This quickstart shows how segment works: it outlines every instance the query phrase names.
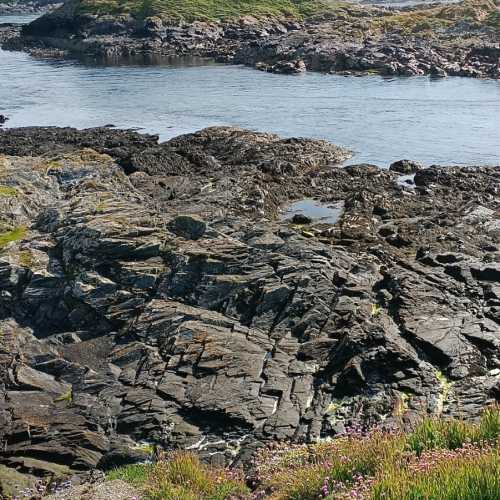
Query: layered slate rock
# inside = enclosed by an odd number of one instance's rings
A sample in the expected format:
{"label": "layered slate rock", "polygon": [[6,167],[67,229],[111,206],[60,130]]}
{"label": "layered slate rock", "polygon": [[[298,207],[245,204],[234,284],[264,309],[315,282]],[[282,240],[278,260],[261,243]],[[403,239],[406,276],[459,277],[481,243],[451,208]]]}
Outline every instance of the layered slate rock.
{"label": "layered slate rock", "polygon": [[[254,449],[271,440],[314,441],[340,433],[349,425],[409,425],[424,414],[463,416],[472,419],[499,396],[500,292],[499,167],[418,167],[414,185],[400,186],[400,169],[384,170],[372,165],[341,166],[349,152],[320,140],[289,139],[232,128],[212,128],[159,144],[156,138],[123,131],[28,128],[0,131],[0,144],[0,478],[39,475],[64,475],[148,459],[152,448],[197,450],[206,460],[228,464],[248,461]],[[279,211],[303,197],[330,203],[343,201],[344,211],[336,225],[308,220],[300,224],[280,220]]]}

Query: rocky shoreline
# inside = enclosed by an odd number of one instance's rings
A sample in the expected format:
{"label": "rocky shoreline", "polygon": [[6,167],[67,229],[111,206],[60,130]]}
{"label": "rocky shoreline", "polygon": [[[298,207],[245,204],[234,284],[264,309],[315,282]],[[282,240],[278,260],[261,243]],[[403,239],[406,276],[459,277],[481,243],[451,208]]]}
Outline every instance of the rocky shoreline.
{"label": "rocky shoreline", "polygon": [[139,55],[188,56],[210,57],[222,62],[248,65],[264,71],[295,74],[308,70],[349,74],[373,74],[410,76],[429,74],[437,77],[456,76],[500,78],[500,40],[498,24],[498,8],[494,2],[479,0],[478,5],[466,3],[442,7],[424,6],[399,10],[346,4],[334,12],[304,20],[244,17],[234,21],[214,22],[195,21],[188,23],[153,17],[138,19],[128,15],[116,16],[79,13],[78,2],[74,1],[24,27],[21,32],[0,35],[4,48],[29,51],[34,54],[64,57],[73,54],[102,58],[121,58]]}
{"label": "rocky shoreline", "polygon": [[23,2],[1,3],[0,6],[0,15],[18,15],[39,14],[40,16],[61,6],[61,2],[55,2],[52,0],[35,0],[37,1]]}
{"label": "rocky shoreline", "polygon": [[[291,139],[226,127],[211,128],[158,144],[158,137],[107,128],[82,130],[55,128],[0,129],[0,493],[15,484],[28,484],[38,476],[68,477],[92,471],[148,459],[155,448],[194,450],[211,463],[247,463],[256,448],[272,441],[310,442],[343,433],[347,426],[381,425],[410,427],[424,414],[475,419],[500,393],[500,167],[424,167],[405,159],[384,170],[367,164],[342,167],[350,152],[321,140]],[[344,204],[339,220],[332,225],[306,216],[284,220],[281,214],[294,201],[302,199]]]}

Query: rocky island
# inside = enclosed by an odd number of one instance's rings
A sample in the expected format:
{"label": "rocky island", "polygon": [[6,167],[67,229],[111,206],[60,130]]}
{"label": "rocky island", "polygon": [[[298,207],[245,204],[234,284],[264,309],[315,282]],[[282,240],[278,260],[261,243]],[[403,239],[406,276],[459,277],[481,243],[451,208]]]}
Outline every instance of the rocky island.
{"label": "rocky island", "polygon": [[[427,167],[404,159],[385,169],[366,164],[343,166],[350,152],[321,140],[286,138],[229,127],[210,128],[160,143],[156,136],[105,128],[81,130],[51,127],[0,130],[0,493],[7,497],[20,485],[33,485],[38,477],[66,478],[148,460],[156,450],[190,449],[206,462],[223,466],[248,465],[257,449],[275,443],[322,442],[357,427],[411,428],[425,415],[475,420],[500,394],[500,167]],[[342,207],[335,222],[287,212],[292,202],[310,200]],[[189,498],[165,494],[153,498]],[[191,498],[230,498],[200,495]]]}
{"label": "rocky island", "polygon": [[6,48],[29,50],[32,54],[61,56],[72,54],[104,58],[118,58],[134,56],[197,56],[213,58],[223,62],[249,65],[261,70],[282,73],[300,73],[307,70],[326,72],[395,75],[407,76],[429,74],[440,78],[449,75],[496,78],[500,76],[499,0],[465,0],[461,3],[446,5],[439,4],[394,8],[315,0],[269,2],[265,0],[248,0],[236,3],[165,1],[130,1],[70,0],[59,9],[36,20],[20,31],[0,30],[0,38]]}

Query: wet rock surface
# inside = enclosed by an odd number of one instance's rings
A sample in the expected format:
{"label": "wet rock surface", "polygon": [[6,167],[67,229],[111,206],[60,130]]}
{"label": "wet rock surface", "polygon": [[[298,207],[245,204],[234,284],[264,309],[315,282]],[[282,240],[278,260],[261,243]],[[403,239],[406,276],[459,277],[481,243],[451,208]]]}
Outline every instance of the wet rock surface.
{"label": "wet rock surface", "polygon": [[346,4],[328,14],[314,16],[306,20],[298,21],[291,19],[259,19],[248,16],[233,21],[215,22],[196,21],[189,23],[152,17],[141,20],[127,15],[118,16],[82,14],[77,0],[73,0],[54,12],[40,18],[23,28],[21,36],[0,31],[0,40],[6,48],[27,50],[36,55],[84,54],[88,56],[113,59],[140,55],[153,56],[197,56],[213,58],[222,62],[249,65],[263,71],[288,74],[299,74],[307,70],[348,74],[367,74],[376,73],[389,76],[416,76],[425,74],[437,78],[457,76],[498,78],[500,74],[500,37],[498,29],[498,6],[487,0],[455,7],[424,6],[399,10]]}
{"label": "wet rock surface", "polygon": [[[413,190],[398,185],[399,172],[368,165],[340,166],[350,153],[323,141],[292,139],[225,127],[207,129],[159,144],[156,137],[109,129],[28,128],[0,130],[0,484],[19,474],[64,476],[148,459],[153,448],[188,448],[217,463],[245,463],[257,447],[272,440],[311,441],[332,436],[351,424],[411,425],[421,414],[450,415],[474,419],[500,392],[500,167],[419,167]],[[280,220],[279,212],[293,201],[308,198],[330,203],[344,201],[344,210],[337,224],[317,226]]]}

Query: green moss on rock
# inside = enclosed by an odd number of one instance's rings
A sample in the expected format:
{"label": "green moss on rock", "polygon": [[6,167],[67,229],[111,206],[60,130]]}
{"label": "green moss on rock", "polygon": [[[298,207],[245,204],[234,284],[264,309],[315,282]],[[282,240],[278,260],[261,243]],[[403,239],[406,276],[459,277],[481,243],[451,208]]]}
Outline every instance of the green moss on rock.
{"label": "green moss on rock", "polygon": [[24,226],[20,226],[9,231],[0,233],[0,250],[7,246],[9,243],[21,240],[25,237],[27,231]]}
{"label": "green moss on rock", "polygon": [[9,186],[1,185],[0,186],[0,198],[9,198],[16,197],[18,193],[17,189]]}
{"label": "green moss on rock", "polygon": [[19,264],[24,267],[28,268],[32,268],[34,264],[34,260],[31,251],[27,250],[19,252]]}

